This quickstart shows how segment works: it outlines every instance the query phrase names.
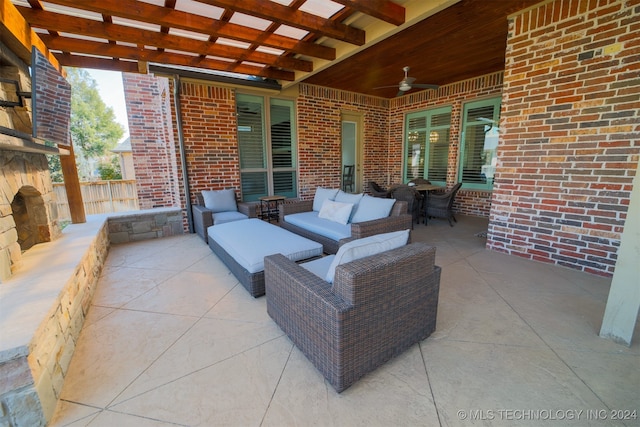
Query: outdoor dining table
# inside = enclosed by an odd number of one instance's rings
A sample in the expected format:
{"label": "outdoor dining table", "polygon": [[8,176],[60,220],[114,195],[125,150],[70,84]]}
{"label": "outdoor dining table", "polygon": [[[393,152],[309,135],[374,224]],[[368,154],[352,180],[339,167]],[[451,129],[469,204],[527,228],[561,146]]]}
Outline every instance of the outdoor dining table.
{"label": "outdoor dining table", "polygon": [[427,225],[427,211],[429,196],[430,193],[434,191],[442,191],[446,189],[446,187],[430,184],[418,184],[412,187],[424,195],[424,224]]}

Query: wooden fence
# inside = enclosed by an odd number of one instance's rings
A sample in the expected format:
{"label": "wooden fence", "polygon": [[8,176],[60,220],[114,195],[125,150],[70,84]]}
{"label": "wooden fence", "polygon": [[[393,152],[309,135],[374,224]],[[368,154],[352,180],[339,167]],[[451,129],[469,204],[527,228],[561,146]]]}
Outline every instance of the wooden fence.
{"label": "wooden fence", "polygon": [[[85,211],[86,215],[130,211],[139,209],[135,180],[113,180],[109,181],[81,182],[80,184]],[[63,221],[71,219],[65,187],[63,183],[54,183],[53,186],[57,201],[58,215],[58,219]]]}

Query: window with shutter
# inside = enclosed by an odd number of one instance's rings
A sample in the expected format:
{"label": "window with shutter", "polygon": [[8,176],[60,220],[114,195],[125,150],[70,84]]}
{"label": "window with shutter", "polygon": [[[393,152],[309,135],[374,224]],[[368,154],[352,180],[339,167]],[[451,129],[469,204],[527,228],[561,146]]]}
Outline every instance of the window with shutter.
{"label": "window with shutter", "polygon": [[417,178],[424,178],[437,185],[445,185],[448,163],[451,117],[451,106],[435,109],[410,113],[406,115],[405,148],[405,182]]}
{"label": "window with shutter", "polygon": [[491,190],[493,186],[493,180],[497,159],[496,155],[498,138],[498,127],[501,98],[494,98],[486,100],[476,101],[465,104],[463,111],[462,140],[459,167],[459,177],[465,188],[470,188]]}
{"label": "window with shutter", "polygon": [[244,94],[237,94],[237,115],[242,194],[245,201],[254,201],[263,196],[276,194],[291,197],[297,197],[296,140],[296,131],[294,117],[294,101]]}

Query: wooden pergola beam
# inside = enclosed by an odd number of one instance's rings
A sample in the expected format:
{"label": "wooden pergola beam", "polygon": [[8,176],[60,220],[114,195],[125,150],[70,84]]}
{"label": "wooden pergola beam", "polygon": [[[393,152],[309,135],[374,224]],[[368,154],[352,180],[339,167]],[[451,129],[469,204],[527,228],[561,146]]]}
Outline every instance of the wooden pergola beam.
{"label": "wooden pergola beam", "polygon": [[129,0],[84,0],[80,3],[76,0],[49,0],[49,3],[115,16],[160,25],[165,28],[176,28],[206,34],[212,37],[221,37],[236,40],[247,43],[254,43],[258,38],[262,45],[284,50],[289,50],[298,54],[329,60],[335,59],[336,55],[335,49],[311,43],[272,33],[266,35],[263,31],[230,22],[226,22],[170,8],[157,6],[144,2]]}
{"label": "wooden pergola beam", "polygon": [[405,8],[389,0],[332,0],[338,3],[371,16],[375,17],[381,20],[397,26],[405,23]]}
{"label": "wooden pergola beam", "polygon": [[[81,40],[67,37],[42,35],[42,40],[53,49],[65,52],[72,52],[89,55],[94,55],[97,51],[101,56],[173,65],[196,67],[246,74],[275,79],[293,81],[295,76],[293,72],[232,62],[226,62],[205,57],[184,55],[176,53],[150,49],[133,47],[104,42]],[[126,61],[116,61],[108,59],[76,55],[60,54],[56,57],[65,66],[92,68],[100,68],[114,71],[131,72],[137,72],[135,66]]]}
{"label": "wooden pergola beam", "polygon": [[0,0],[0,34],[4,43],[23,61],[27,64],[31,64],[32,47],[36,47],[51,63],[56,68],[61,72],[64,72],[57,60],[39,37],[31,28],[29,24],[15,7],[10,0]]}
{"label": "wooden pergola beam", "polygon": [[26,7],[17,7],[21,14],[22,13],[29,24],[35,27],[61,32],[77,34],[101,39],[126,42],[138,45],[151,45],[162,48],[232,59],[245,55],[247,61],[278,67],[308,72],[313,70],[313,62],[255,51],[247,55],[245,49],[217,44],[213,45],[207,41],[196,40],[178,36],[140,29],[122,25],[104,23],[96,25],[94,20],[76,17],[72,19],[65,15]]}
{"label": "wooden pergola beam", "polygon": [[258,6],[255,0],[197,0],[197,1],[235,11],[245,13],[275,22],[306,30],[315,33],[319,36],[324,36],[349,43],[354,45],[361,46],[365,44],[365,31],[328,19],[324,19],[318,16],[270,1],[261,1]]}

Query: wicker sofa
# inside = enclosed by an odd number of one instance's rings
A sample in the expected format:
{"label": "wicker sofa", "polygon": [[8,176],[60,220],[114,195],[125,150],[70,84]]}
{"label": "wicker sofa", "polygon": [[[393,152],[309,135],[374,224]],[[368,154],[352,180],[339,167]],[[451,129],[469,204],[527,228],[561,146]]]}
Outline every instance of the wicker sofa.
{"label": "wicker sofa", "polygon": [[395,201],[388,216],[383,218],[360,222],[355,222],[347,224],[347,233],[341,238],[329,237],[323,233],[289,222],[287,216],[304,213],[311,213],[314,209],[314,200],[296,200],[286,201],[279,206],[279,226],[290,231],[307,238],[322,243],[324,252],[330,254],[335,254],[340,246],[344,242],[373,235],[412,228],[412,216],[407,213],[407,202],[403,201]]}
{"label": "wicker sofa", "polygon": [[360,378],[416,343],[426,338],[435,330],[441,269],[434,264],[435,248],[423,243],[413,243],[398,248],[338,265],[332,284],[300,265],[279,254],[265,257],[265,282],[268,314],[316,367],[337,392],[342,392]]}

